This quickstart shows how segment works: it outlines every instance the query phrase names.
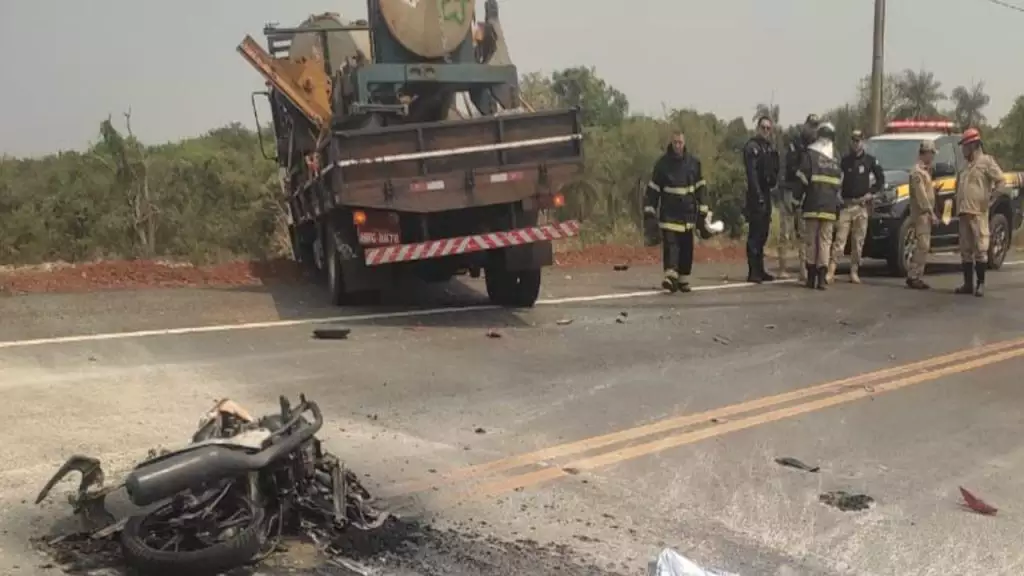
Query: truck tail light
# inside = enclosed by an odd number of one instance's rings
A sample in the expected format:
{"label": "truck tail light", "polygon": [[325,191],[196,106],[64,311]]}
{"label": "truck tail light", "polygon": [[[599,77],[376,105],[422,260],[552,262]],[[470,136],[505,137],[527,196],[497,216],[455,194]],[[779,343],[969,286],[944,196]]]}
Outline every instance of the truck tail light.
{"label": "truck tail light", "polygon": [[364,225],[367,221],[367,214],[361,210],[357,210],[352,213],[353,222],[356,226],[360,226]]}
{"label": "truck tail light", "polygon": [[565,197],[560,193],[558,193],[553,196],[553,206],[557,208],[563,207],[565,204]]}

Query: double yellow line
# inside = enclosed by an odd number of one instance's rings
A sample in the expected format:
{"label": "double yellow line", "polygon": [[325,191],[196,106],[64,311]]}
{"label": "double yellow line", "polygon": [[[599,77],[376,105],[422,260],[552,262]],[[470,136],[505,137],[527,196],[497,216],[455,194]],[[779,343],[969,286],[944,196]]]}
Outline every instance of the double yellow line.
{"label": "double yellow line", "polygon": [[[431,479],[400,484],[387,491],[390,495],[407,495],[442,485],[474,479],[534,465],[545,465],[541,469],[479,483],[463,491],[461,496],[478,497],[494,496],[588,470],[610,465],[673,448],[838,405],[1024,356],[1024,338],[964,350],[903,365],[694,414],[671,418],[650,424],[555,446],[445,473]],[[669,432],[679,432],[641,443],[628,445],[577,459],[558,466],[550,466],[548,462]],[[734,416],[746,416],[736,420],[727,420]]]}

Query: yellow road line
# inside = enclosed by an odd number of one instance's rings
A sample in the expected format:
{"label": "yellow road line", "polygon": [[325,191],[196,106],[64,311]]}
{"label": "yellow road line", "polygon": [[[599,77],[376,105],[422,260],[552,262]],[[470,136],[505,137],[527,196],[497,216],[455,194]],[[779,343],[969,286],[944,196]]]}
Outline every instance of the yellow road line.
{"label": "yellow road line", "polygon": [[552,459],[561,458],[681,428],[707,423],[713,419],[722,419],[754,411],[769,408],[846,388],[936,367],[953,362],[957,362],[1023,345],[1023,339],[1000,342],[930,358],[904,365],[884,369],[771,396],[756,399],[698,413],[675,417],[640,426],[550,447],[481,464],[458,469],[424,480],[416,480],[398,484],[384,491],[391,496],[407,495],[429,489],[440,484],[460,481],[531,465]]}
{"label": "yellow road line", "polygon": [[1018,357],[1024,356],[1024,347],[988,355],[965,362],[878,384],[871,387],[863,387],[823,398],[729,422],[628,447],[573,461],[561,467],[541,470],[477,485],[462,495],[471,498],[482,498],[501,494],[571,475],[566,469],[583,471],[611,465],[669,449],[698,442],[707,439],[816,411],[948,376],[958,374]]}

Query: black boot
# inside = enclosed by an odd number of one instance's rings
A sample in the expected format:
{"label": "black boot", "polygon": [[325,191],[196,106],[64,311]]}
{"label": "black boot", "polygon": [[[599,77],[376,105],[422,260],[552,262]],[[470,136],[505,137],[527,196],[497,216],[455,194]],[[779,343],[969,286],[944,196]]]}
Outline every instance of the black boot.
{"label": "black boot", "polygon": [[987,263],[975,262],[975,271],[977,278],[977,282],[974,291],[974,295],[981,298],[984,294],[984,287],[987,268]]}
{"label": "black boot", "polygon": [[817,269],[814,265],[805,264],[807,279],[805,285],[807,288],[814,289],[817,284]]}
{"label": "black boot", "polygon": [[763,282],[771,282],[775,281],[776,277],[767,272],[765,265],[764,255],[762,253],[758,258],[758,270]]}
{"label": "black boot", "polygon": [[964,262],[961,264],[964,281],[962,285],[954,290],[956,294],[966,295],[974,293],[974,264],[971,262]]}
{"label": "black boot", "polygon": [[816,286],[815,286],[817,290],[826,290],[827,267],[817,267]]}
{"label": "black boot", "polygon": [[747,258],[748,262],[748,273],[747,282],[761,284],[763,280],[758,266],[756,257],[748,254]]}

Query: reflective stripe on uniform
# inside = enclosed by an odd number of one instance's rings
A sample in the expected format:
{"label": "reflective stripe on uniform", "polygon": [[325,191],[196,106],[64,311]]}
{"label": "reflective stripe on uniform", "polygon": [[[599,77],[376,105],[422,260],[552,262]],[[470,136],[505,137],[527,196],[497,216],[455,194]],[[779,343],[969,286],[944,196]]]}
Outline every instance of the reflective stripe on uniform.
{"label": "reflective stripe on uniform", "polygon": [[804,184],[806,185],[809,183],[805,174],[801,171],[797,171],[796,174],[797,178]]}
{"label": "reflective stripe on uniform", "polygon": [[838,218],[834,212],[804,212],[801,216],[805,219],[833,220],[835,220]]}
{"label": "reflective stripe on uniform", "polygon": [[648,181],[647,187],[657,192],[661,192],[661,187],[652,181]]}
{"label": "reflective stripe on uniform", "polygon": [[700,205],[698,209],[699,209],[699,213],[704,214],[708,213],[710,209],[708,205]]}
{"label": "reflective stripe on uniform", "polygon": [[698,181],[694,186],[694,189],[698,189],[702,187],[706,186],[706,180],[701,179],[703,180]]}
{"label": "reflective stripe on uniform", "polygon": [[841,179],[835,177],[823,175],[812,175],[811,182],[829,184],[838,186],[841,185]]}
{"label": "reflective stripe on uniform", "polygon": [[671,187],[667,186],[662,189],[663,192],[668,193],[679,195],[688,195],[694,193],[697,187],[698,186],[678,187]]}
{"label": "reflective stripe on uniform", "polygon": [[660,222],[659,226],[662,230],[666,230],[676,232],[686,232],[694,229],[695,225],[686,223],[680,224],[681,223]]}

